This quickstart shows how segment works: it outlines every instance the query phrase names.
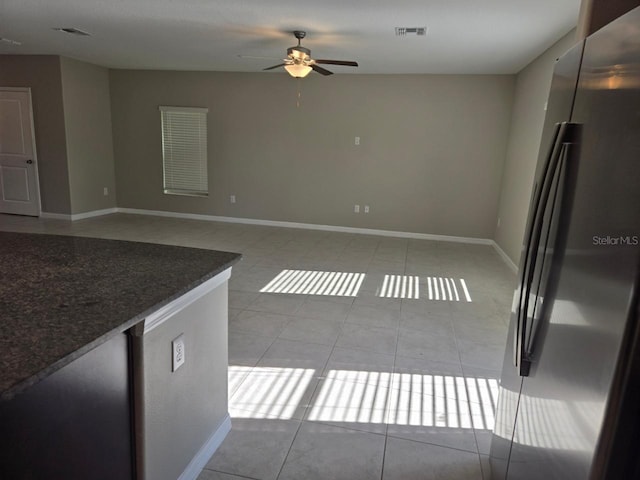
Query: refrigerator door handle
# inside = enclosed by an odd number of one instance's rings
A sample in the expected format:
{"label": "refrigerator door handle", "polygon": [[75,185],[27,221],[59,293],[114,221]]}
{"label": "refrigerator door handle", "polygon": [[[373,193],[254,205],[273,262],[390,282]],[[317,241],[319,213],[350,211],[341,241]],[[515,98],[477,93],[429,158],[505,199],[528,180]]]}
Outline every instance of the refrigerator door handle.
{"label": "refrigerator door handle", "polygon": [[514,333],[514,357],[513,361],[519,372],[521,369],[521,358],[523,334],[523,325],[521,315],[525,305],[524,301],[528,294],[529,290],[527,283],[528,271],[532,237],[535,225],[534,221],[537,216],[541,198],[541,192],[547,176],[551,159],[554,155],[557,148],[561,124],[556,122],[552,136],[550,146],[543,169],[541,173],[540,181],[535,184],[526,230],[526,239],[520,271],[519,290],[519,295],[517,303],[516,317],[516,321]]}
{"label": "refrigerator door handle", "polygon": [[526,343],[529,309],[534,278],[544,223],[544,219],[548,204],[554,178],[557,170],[562,164],[561,160],[564,144],[573,141],[574,124],[564,122],[557,124],[554,131],[553,140],[530,213],[525,254],[520,281],[521,288],[516,318],[515,339],[515,363],[519,376],[528,376],[531,363],[531,359],[526,350]]}

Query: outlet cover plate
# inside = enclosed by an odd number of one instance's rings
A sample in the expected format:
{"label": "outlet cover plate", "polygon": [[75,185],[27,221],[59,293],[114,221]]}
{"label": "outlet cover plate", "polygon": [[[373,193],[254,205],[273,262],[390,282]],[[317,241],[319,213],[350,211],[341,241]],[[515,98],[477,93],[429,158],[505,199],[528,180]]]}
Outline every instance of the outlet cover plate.
{"label": "outlet cover plate", "polygon": [[178,368],[184,364],[185,360],[185,351],[184,334],[181,334],[172,341],[172,372],[175,372]]}

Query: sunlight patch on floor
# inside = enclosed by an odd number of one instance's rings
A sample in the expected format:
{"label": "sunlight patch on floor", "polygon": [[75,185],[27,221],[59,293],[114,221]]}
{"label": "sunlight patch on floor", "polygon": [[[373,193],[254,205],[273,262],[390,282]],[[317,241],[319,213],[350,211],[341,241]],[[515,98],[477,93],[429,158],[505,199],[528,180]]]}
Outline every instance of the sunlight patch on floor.
{"label": "sunlight patch on floor", "polygon": [[382,286],[377,292],[377,296],[383,298],[420,299],[419,276],[395,275],[385,275]]}
{"label": "sunlight patch on floor", "polygon": [[447,277],[426,277],[427,281],[427,294],[429,300],[455,301],[457,302],[461,301],[472,302],[470,294],[465,281],[462,277],[457,283],[454,278]]}
{"label": "sunlight patch on floor", "polygon": [[319,295],[353,297],[357,296],[365,277],[365,273],[341,272],[313,271],[302,270],[284,270],[259,291],[262,293],[279,293],[309,295]]}
{"label": "sunlight patch on floor", "polygon": [[312,421],[364,423],[371,424],[389,424],[420,427],[471,428],[490,430],[494,428],[499,381],[494,378],[349,370],[330,370],[321,381],[319,389],[310,403],[306,403],[312,394],[312,380],[316,373],[314,369],[266,367],[255,367],[247,375],[246,368],[231,366],[229,370],[230,384],[241,374],[244,379],[230,400],[230,412],[234,418],[289,419],[302,415],[302,410],[309,408],[307,420]]}

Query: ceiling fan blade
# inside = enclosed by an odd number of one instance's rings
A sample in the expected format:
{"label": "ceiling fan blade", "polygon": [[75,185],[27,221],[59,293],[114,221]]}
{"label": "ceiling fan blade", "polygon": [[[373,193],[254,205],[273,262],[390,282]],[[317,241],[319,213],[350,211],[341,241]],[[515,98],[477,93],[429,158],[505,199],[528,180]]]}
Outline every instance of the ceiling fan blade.
{"label": "ceiling fan blade", "polygon": [[349,66],[358,67],[358,63],[354,61],[329,60],[325,59],[317,59],[314,63],[321,64],[325,64],[338,65]]}
{"label": "ceiling fan blade", "polygon": [[275,69],[283,66],[287,64],[284,63],[282,63],[280,64],[265,68],[262,70],[265,71]]}
{"label": "ceiling fan blade", "polygon": [[331,75],[334,73],[319,66],[315,64],[310,64],[311,68],[318,73],[319,73],[326,76]]}
{"label": "ceiling fan blade", "polygon": [[263,59],[278,60],[281,58],[277,56],[265,56],[247,55],[243,55],[241,54],[236,56],[239,58],[248,59]]}

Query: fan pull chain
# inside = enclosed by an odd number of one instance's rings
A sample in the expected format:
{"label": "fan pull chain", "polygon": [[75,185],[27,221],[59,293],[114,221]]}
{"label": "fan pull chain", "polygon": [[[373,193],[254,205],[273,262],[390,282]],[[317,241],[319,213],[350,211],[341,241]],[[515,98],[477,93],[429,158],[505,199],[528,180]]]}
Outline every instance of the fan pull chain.
{"label": "fan pull chain", "polygon": [[298,108],[300,107],[301,91],[301,78],[298,77],[297,79],[298,87],[297,98],[296,107]]}

